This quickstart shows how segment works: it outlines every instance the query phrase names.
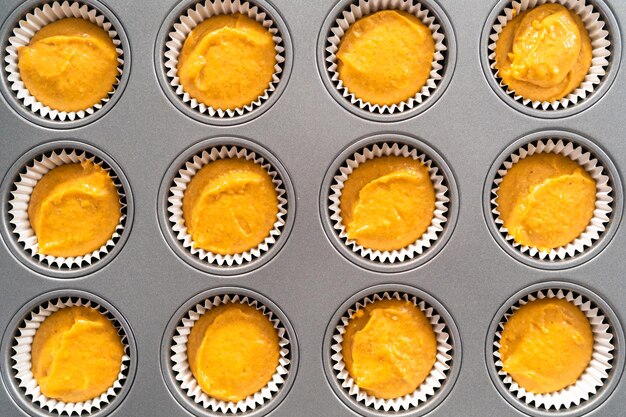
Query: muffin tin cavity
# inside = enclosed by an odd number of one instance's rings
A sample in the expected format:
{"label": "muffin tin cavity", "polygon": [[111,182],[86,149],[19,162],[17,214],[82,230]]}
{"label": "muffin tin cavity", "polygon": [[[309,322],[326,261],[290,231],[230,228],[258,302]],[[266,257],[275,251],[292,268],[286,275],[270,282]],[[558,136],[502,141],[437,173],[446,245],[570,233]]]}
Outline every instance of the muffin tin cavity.
{"label": "muffin tin cavity", "polygon": [[[278,99],[286,87],[291,71],[293,55],[291,41],[286,25],[279,13],[265,0],[242,1],[238,0],[219,0],[215,1],[205,0],[187,0],[177,5],[167,16],[158,34],[154,54],[157,75],[160,84],[167,97],[176,108],[188,116],[201,122],[218,125],[235,125],[249,121],[267,111]],[[272,34],[275,45],[276,57],[275,71],[271,82],[263,94],[250,104],[234,109],[215,109],[202,103],[191,97],[182,87],[177,72],[178,58],[186,38],[196,26],[206,19],[214,16],[235,13],[240,13],[260,23]]]}
{"label": "muffin tin cavity", "polygon": [[[555,281],[535,284],[516,293],[498,311],[491,324],[486,342],[486,358],[489,374],[499,393],[513,406],[523,413],[539,416],[565,416],[572,417],[586,415],[601,405],[611,394],[617,385],[624,366],[624,333],[616,315],[608,304],[600,297],[586,288],[572,283]],[[510,316],[522,306],[535,299],[555,298],[566,300],[579,308],[590,322],[594,339],[592,358],[590,363],[577,382],[555,393],[545,394],[535,394],[528,392],[521,387],[503,370],[499,352],[501,333]]]}
{"label": "muffin tin cavity", "polygon": [[[621,59],[621,35],[616,18],[603,0],[500,0],[489,15],[482,32],[480,43],[480,60],[489,85],[500,98],[511,107],[529,116],[552,119],[571,116],[587,109],[596,103],[610,88],[617,74]],[[564,6],[581,17],[590,36],[592,47],[592,63],[588,74],[579,87],[565,98],[551,102],[532,101],[518,95],[502,82],[495,67],[495,46],[500,34],[507,23],[520,13],[541,5],[555,2]]]}
{"label": "muffin tin cavity", "polygon": [[[134,339],[129,325],[121,314],[114,307],[104,300],[87,292],[75,290],[57,290],[37,297],[21,308],[11,321],[3,337],[1,350],[3,358],[2,377],[9,392],[20,407],[30,415],[41,417],[54,416],[84,416],[103,417],[113,412],[125,398],[132,384],[136,369],[137,351]],[[67,403],[47,398],[40,392],[31,370],[31,346],[35,333],[43,321],[55,311],[74,306],[83,306],[95,308],[113,323],[117,330],[125,350],[119,375],[113,386],[100,396],[88,401],[76,403]]]}
{"label": "muffin tin cavity", "polygon": [[[322,80],[329,93],[342,107],[359,116],[373,121],[390,122],[403,120],[421,113],[433,105],[442,96],[450,82],[456,61],[456,43],[453,28],[444,11],[435,1],[429,0],[341,0],[330,12],[323,24],[317,43],[317,63]],[[435,53],[429,79],[422,89],[409,99],[397,104],[383,106],[367,102],[358,98],[347,89],[339,78],[336,53],[342,38],[349,27],[359,19],[382,10],[400,10],[415,16],[429,28],[435,42]]]}
{"label": "muffin tin cavity", "polygon": [[[404,135],[391,133],[378,135],[358,141],[346,149],[335,159],[324,178],[320,195],[320,213],[326,233],[337,250],[344,256],[361,267],[379,272],[399,272],[408,270],[423,264],[434,257],[443,247],[450,237],[454,228],[458,212],[458,194],[452,172],[442,157],[433,149],[421,141]],[[427,230],[419,239],[401,250],[383,251],[369,249],[348,238],[342,221],[340,202],[343,185],[353,170],[362,163],[383,156],[389,155],[406,157],[421,161],[428,169],[435,193],[435,208],[433,220]]]}
{"label": "muffin tin cavity", "polygon": [[[603,250],[613,237],[621,221],[623,209],[623,192],[622,185],[617,169],[605,152],[588,139],[573,133],[561,131],[548,131],[534,133],[516,141],[502,152],[490,169],[483,191],[483,210],[489,230],[502,249],[518,261],[540,269],[565,269],[580,265],[594,257]],[[578,238],[566,245],[549,251],[542,251],[538,249],[518,244],[504,226],[498,210],[497,197],[500,182],[509,169],[518,161],[528,156],[540,153],[553,153],[565,156],[580,164],[596,182],[596,202],[593,217],[586,229]]]}
{"label": "muffin tin cavity", "polygon": [[[167,387],[185,409],[196,416],[219,416],[232,415],[261,416],[270,413],[287,395],[294,381],[298,365],[298,346],[294,330],[283,312],[273,303],[261,294],[243,288],[226,287],[209,290],[195,296],[178,309],[167,326],[161,345],[161,365]],[[253,307],[264,314],[272,323],[278,334],[280,351],[279,364],[272,378],[262,390],[238,402],[221,401],[213,398],[203,392],[190,370],[187,358],[187,343],[190,332],[197,320],[210,309],[224,304],[244,304]]]}
{"label": "muffin tin cavity", "polygon": [[[80,127],[92,122],[105,115],[119,99],[127,83],[130,71],[130,45],[120,22],[108,8],[97,0],[59,1],[30,0],[21,4],[8,18],[3,24],[1,32],[3,49],[2,51],[4,67],[0,74],[2,81],[1,91],[11,106],[21,115],[31,122],[50,128],[64,129]],[[117,77],[112,89],[107,96],[98,103],[84,110],[67,112],[53,109],[39,102],[26,88],[19,74],[17,49],[28,44],[36,32],[47,24],[64,18],[77,18],[84,19],[98,26],[107,32],[115,45],[117,54]]]}
{"label": "muffin tin cavity", "polygon": [[[233,275],[245,273],[257,268],[271,260],[280,250],[286,241],[293,224],[295,209],[295,194],[285,169],[277,158],[255,143],[241,138],[224,137],[206,140],[196,144],[179,156],[169,168],[161,185],[159,193],[159,221],[163,234],[174,252],[189,264],[205,272],[221,275]],[[278,200],[278,212],[273,228],[263,242],[251,250],[231,255],[221,255],[195,247],[193,240],[187,230],[182,213],[182,200],[187,186],[195,174],[204,166],[212,161],[229,158],[238,158],[254,162],[265,169],[273,182]]]}
{"label": "muffin tin cavity", "polygon": [[[324,339],[323,363],[326,376],[335,394],[353,411],[363,416],[420,416],[428,414],[442,402],[452,389],[459,372],[462,354],[460,336],[452,317],[438,301],[428,294],[416,288],[397,284],[389,284],[372,287],[359,292],[343,303],[333,316],[327,328]],[[432,325],[437,343],[437,352],[436,361],[430,373],[422,384],[412,393],[393,400],[387,400],[374,397],[360,390],[346,368],[342,353],[343,334],[350,319],[356,312],[367,305],[380,300],[401,300],[411,302],[422,311]]]}
{"label": "muffin tin cavity", "polygon": [[[114,160],[102,151],[90,145],[69,140],[51,142],[37,147],[28,152],[14,163],[2,184],[2,204],[3,210],[1,231],[7,245],[16,257],[27,266],[37,272],[56,278],[72,278],[92,273],[108,264],[119,252],[128,238],[133,220],[133,202],[130,186],[121,169]],[[43,175],[54,168],[65,164],[78,163],[84,161],[90,161],[107,171],[117,190],[121,207],[119,223],[110,239],[98,249],[85,255],[65,258],[42,254],[38,252],[37,238],[30,224],[28,216],[28,207],[32,191]]]}

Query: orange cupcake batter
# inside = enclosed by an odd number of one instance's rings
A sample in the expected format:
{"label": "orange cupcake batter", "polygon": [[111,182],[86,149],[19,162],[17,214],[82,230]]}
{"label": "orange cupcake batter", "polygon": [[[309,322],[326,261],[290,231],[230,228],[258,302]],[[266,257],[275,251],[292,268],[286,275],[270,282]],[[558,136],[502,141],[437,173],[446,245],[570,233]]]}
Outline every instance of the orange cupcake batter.
{"label": "orange cupcake batter", "polygon": [[120,221],[121,213],[121,205],[116,187],[109,175],[105,170],[89,161],[80,163],[66,164],[55,168],[44,175],[34,188],[28,208],[29,221],[38,239],[39,253],[60,257],[72,257],[86,255],[100,248],[112,237]]}
{"label": "orange cupcake batter", "polygon": [[596,200],[596,184],[592,177],[577,163],[562,155],[549,153],[531,155],[513,165],[502,180],[496,201],[505,227],[517,243],[547,251],[566,245],[574,240],[582,234],[592,219]]}
{"label": "orange cupcake batter", "polygon": [[33,36],[29,45],[19,48],[18,53],[18,67],[25,86],[36,99],[45,105],[59,111],[74,112],[88,109],[108,96],[113,89],[118,73],[117,51],[114,44],[107,32],[91,22],[77,18],[65,18],[46,25]]}
{"label": "orange cupcake batter", "polygon": [[270,85],[275,70],[276,52],[272,34],[262,25],[249,17],[239,14],[226,14],[208,18],[192,30],[185,41],[178,62],[178,73],[181,85],[192,98],[212,108],[225,110],[243,107],[257,100]]}
{"label": "orange cupcake batter", "polygon": [[373,104],[390,105],[402,102],[412,97],[421,90],[430,76],[435,50],[435,44],[430,30],[416,17],[403,11],[391,10],[384,10],[362,18],[355,22],[343,36],[336,55],[338,62],[338,74],[345,87],[358,98]]}
{"label": "orange cupcake batter", "polygon": [[500,352],[504,370],[522,387],[528,391],[537,394],[556,392],[576,382],[590,363],[593,349],[593,335],[589,321],[579,308],[563,299],[542,299],[528,303],[513,314],[505,324],[500,343]]}
{"label": "orange cupcake batter", "polygon": [[236,158],[212,161],[197,172],[188,185],[183,197],[183,216],[189,232],[194,242],[194,246],[205,250],[224,255],[241,253],[254,248],[264,241],[274,227],[278,212],[278,202],[276,190],[271,178],[265,169],[252,161]]}
{"label": "orange cupcake batter", "polygon": [[429,176],[428,168],[419,161],[408,157],[386,156],[366,161],[355,169],[345,182],[340,201],[340,206],[343,222],[349,239],[353,239],[360,245],[375,250],[387,251],[401,249],[414,242],[422,236],[432,222],[435,208],[435,191]]}
{"label": "orange cupcake batter", "polygon": [[67,307],[54,312],[42,322],[34,337],[32,347],[32,372],[44,396],[65,402],[82,402],[98,397],[109,389],[117,379],[121,370],[124,348],[117,330],[111,322],[96,309],[88,307]]}
{"label": "orange cupcake batter", "polygon": [[496,44],[496,67],[504,83],[519,96],[535,101],[554,101],[562,99],[574,91],[586,77],[591,66],[592,58],[591,40],[584,24],[577,14],[558,4],[544,4],[522,13],[509,22],[503,29]]}
{"label": "orange cupcake batter", "polygon": [[430,373],[436,361],[437,345],[435,334],[429,321],[422,311],[411,302],[395,300],[379,300],[357,311],[347,325],[342,344],[342,351],[347,370],[360,389],[375,397],[385,399],[394,399],[414,392],[422,383]]}
{"label": "orange cupcake batter", "polygon": [[231,303],[218,306],[208,311],[196,322],[191,331],[187,345],[188,360],[193,374],[203,391],[208,395],[219,400],[237,402],[261,390],[272,378],[279,363],[279,340],[277,332],[273,325],[265,315],[253,307],[246,304]]}

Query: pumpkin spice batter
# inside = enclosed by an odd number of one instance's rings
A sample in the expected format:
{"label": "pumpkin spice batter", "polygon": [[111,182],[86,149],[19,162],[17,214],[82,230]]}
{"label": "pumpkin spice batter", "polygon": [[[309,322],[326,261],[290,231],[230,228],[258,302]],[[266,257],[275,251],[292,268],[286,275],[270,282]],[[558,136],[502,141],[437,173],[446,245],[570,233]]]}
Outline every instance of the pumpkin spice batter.
{"label": "pumpkin spice batter", "polygon": [[503,82],[518,95],[530,100],[551,102],[562,99],[574,91],[586,77],[591,66],[592,58],[591,40],[584,24],[578,15],[559,4],[545,4],[521,13],[508,23],[500,33],[495,52],[496,67]]}
{"label": "pumpkin spice batter", "polygon": [[360,245],[375,250],[399,250],[414,242],[421,237],[430,225],[434,216],[435,204],[435,193],[428,169],[421,161],[406,157],[386,156],[366,161],[355,169],[345,182],[340,201],[342,219],[349,239],[353,239]]}
{"label": "pumpkin spice batter", "polygon": [[592,219],[596,200],[596,184],[592,177],[576,162],[562,155],[549,153],[540,153],[525,158],[514,164],[504,177],[500,185],[496,201],[505,227],[517,243],[547,251],[566,245],[574,240],[582,234]]}
{"label": "pumpkin spice batter", "polygon": [[107,391],[117,379],[121,369],[124,350],[118,331],[112,323],[96,309],[89,307],[67,307],[54,312],[42,322],[34,337],[32,347],[32,372],[44,396],[65,402],[81,402],[95,398]]}
{"label": "pumpkin spice batter", "polygon": [[384,10],[362,18],[355,22],[343,36],[337,53],[339,77],[346,88],[358,98],[373,104],[390,105],[402,102],[412,97],[421,90],[430,76],[435,50],[435,43],[429,28],[413,15],[398,10]]}
{"label": "pumpkin spice batter", "polygon": [[346,327],[343,337],[342,348],[343,357],[348,371],[360,389],[377,398],[388,399],[398,398],[413,392],[418,388],[430,373],[436,361],[437,345],[435,334],[429,320],[419,308],[409,301],[385,299],[369,304],[355,313]]}
{"label": "pumpkin spice batter", "polygon": [[29,221],[38,239],[39,253],[60,257],[70,257],[86,255],[98,249],[111,239],[120,221],[121,213],[120,198],[116,187],[106,170],[88,160],[81,163],[66,164],[56,167],[44,175],[34,188],[28,208]]}
{"label": "pumpkin spice batter", "polygon": [[231,255],[244,252],[257,246],[264,241],[274,227],[278,212],[278,203],[276,190],[271,178],[265,169],[252,161],[236,158],[217,160],[206,165],[195,174],[189,183],[183,197],[183,216],[195,247],[223,255]]}
{"label": "pumpkin spice batter", "polygon": [[112,92],[118,73],[118,65],[116,48],[108,33],[93,23],[80,18],[65,18],[46,25],[33,36],[29,44],[18,49],[18,66],[21,78],[29,92],[39,101],[54,110],[72,112],[85,110],[97,104]]}
{"label": "pumpkin spice batter", "polygon": [[505,324],[500,343],[500,352],[504,370],[522,387],[528,391],[537,394],[556,392],[575,383],[590,363],[593,349],[593,335],[589,321],[579,308],[564,299],[551,298],[532,301],[515,311]]}
{"label": "pumpkin spice batter", "polygon": [[178,62],[178,73],[181,85],[192,98],[212,108],[225,110],[239,108],[250,104],[263,94],[271,82],[275,71],[276,57],[275,45],[272,34],[262,25],[254,20],[241,14],[226,14],[208,18],[191,31],[184,43]]}
{"label": "pumpkin spice batter", "polygon": [[255,308],[246,304],[229,303],[215,307],[208,311],[196,322],[191,330],[187,346],[188,359],[191,370],[199,385],[206,394],[219,400],[237,402],[261,390],[272,378],[279,363],[279,338],[276,330],[268,318]]}

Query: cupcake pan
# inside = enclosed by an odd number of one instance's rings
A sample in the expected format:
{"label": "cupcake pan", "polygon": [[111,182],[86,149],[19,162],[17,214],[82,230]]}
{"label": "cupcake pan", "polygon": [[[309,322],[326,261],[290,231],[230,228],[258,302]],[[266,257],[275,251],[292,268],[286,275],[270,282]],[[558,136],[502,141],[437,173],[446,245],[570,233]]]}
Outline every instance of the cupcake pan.
{"label": "cupcake pan", "polygon": [[[589,415],[593,417],[622,416],[626,407],[626,387],[620,369],[625,354],[621,324],[615,324],[616,345],[612,371],[595,398],[566,410],[537,411],[518,406],[518,400],[491,378],[494,334],[490,326],[502,306],[519,291],[534,291],[533,284],[555,281],[591,291],[604,311],[613,310],[615,323],[626,321],[626,288],[623,283],[625,235],[621,227],[626,146],[622,110],[626,94],[626,76],[613,52],[609,72],[597,89],[607,89],[593,106],[575,105],[576,113],[543,112],[531,117],[501,99],[481,67],[481,34],[498,2],[478,0],[429,0],[446,14],[455,37],[456,50],[448,87],[425,111],[391,123],[380,123],[360,113],[354,114],[337,101],[325,85],[316,62],[322,52],[317,47],[326,19],[337,12],[337,0],[301,1],[271,0],[271,10],[281,17],[289,42],[283,91],[253,111],[230,126],[217,126],[211,121],[182,112],[159,83],[164,42],[159,28],[170,27],[171,19],[192,3],[172,0],[153,0],[150,5],[122,0],[106,0],[106,7],[124,27],[132,54],[132,69],[124,92],[101,118],[74,130],[62,123],[42,124],[16,109],[9,86],[3,82],[0,103],[0,175],[3,179],[0,254],[0,331],[4,348],[17,323],[11,318],[25,315],[35,297],[53,297],[59,289],[94,294],[109,302],[132,331],[137,348],[135,377],[127,382],[129,392],[117,404],[112,416],[164,417],[206,414],[178,397],[168,360],[164,362],[163,345],[169,343],[174,329],[167,326],[192,307],[187,302],[209,290],[217,293],[247,291],[259,294],[293,327],[298,353],[289,372],[290,388],[280,390],[269,408],[259,407],[245,416],[371,416],[394,415],[371,407],[351,408],[327,377],[325,335],[337,311],[363,291],[392,292],[400,285],[415,288],[438,302],[456,324],[463,353],[453,352],[453,364],[460,366],[457,378],[440,401],[435,395],[423,404],[431,416]],[[75,280],[38,267],[20,256],[7,224],[7,194],[14,175],[44,145],[60,141],[91,145],[125,174],[136,214],[126,241],[104,267],[90,269]],[[613,175],[614,211],[598,243],[578,261],[548,269],[540,259],[532,264],[511,256],[498,236],[491,233],[493,218],[484,212],[485,186],[493,180],[490,170],[502,155],[515,151],[530,134],[535,139],[562,136],[586,138],[585,145]],[[340,250],[319,203],[328,192],[327,174],[334,175],[338,163],[372,141],[400,141],[414,139],[432,160],[449,168],[450,209],[448,241],[442,235],[435,243],[436,251],[421,254],[414,263],[395,270],[391,265],[361,264]],[[264,255],[229,274],[200,267],[175,248],[167,233],[162,187],[175,177],[172,170],[208,141],[213,144],[252,147],[270,161],[285,180],[289,217],[279,241]],[[1,352],[0,416],[50,415],[24,402],[10,372],[8,349]],[[0,7],[3,41],[16,22],[14,11],[34,8],[42,3],[7,0]],[[605,19],[613,29],[626,19],[626,3],[617,0],[589,1],[612,12]],[[613,48],[621,48],[621,33],[610,33]],[[417,416],[421,410],[405,411],[404,415]],[[107,415],[113,409],[105,406],[99,415]]]}

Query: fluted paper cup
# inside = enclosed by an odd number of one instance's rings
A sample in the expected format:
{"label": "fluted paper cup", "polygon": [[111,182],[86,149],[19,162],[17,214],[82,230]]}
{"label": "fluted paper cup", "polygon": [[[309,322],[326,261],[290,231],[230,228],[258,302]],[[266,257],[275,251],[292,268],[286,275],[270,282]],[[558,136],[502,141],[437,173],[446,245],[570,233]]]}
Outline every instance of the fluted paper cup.
{"label": "fluted paper cup", "polygon": [[[446,36],[441,24],[436,19],[432,12],[419,1],[413,0],[360,0],[349,5],[335,21],[326,40],[326,45],[325,49],[328,55],[325,60],[326,68],[330,75],[331,81],[341,96],[349,100],[351,104],[369,112],[379,114],[395,114],[410,110],[418,106],[434,93],[443,77],[445,54],[447,50],[446,41]],[[412,97],[404,101],[390,105],[380,105],[371,103],[358,98],[344,86],[338,72],[338,60],[336,55],[343,37],[353,23],[361,18],[383,10],[400,10],[415,16],[430,30],[435,44],[435,52],[429,78],[423,87]]]}
{"label": "fluted paper cup", "polygon": [[[493,357],[498,374],[512,396],[528,405],[533,404],[536,408],[546,410],[554,409],[560,410],[578,406],[590,399],[601,389],[607,379],[612,366],[613,354],[615,347],[612,342],[614,338],[607,320],[600,310],[591,303],[586,297],[571,290],[556,289],[538,290],[526,296],[514,303],[510,308],[510,312],[505,314],[498,325],[494,340],[495,349],[493,353]],[[544,394],[535,394],[527,391],[518,385],[509,374],[504,371],[499,349],[503,329],[510,317],[523,306],[535,300],[548,298],[564,299],[577,307],[587,318],[591,325],[594,340],[592,358],[586,369],[575,383],[556,392]]]}
{"label": "fluted paper cup", "polygon": [[[389,141],[387,142],[374,144],[356,152],[342,164],[333,180],[329,197],[329,209],[332,214],[330,218],[334,229],[344,244],[357,254],[364,258],[379,262],[400,263],[408,259],[412,259],[420,255],[437,241],[447,222],[447,213],[449,209],[449,190],[440,168],[435,165],[428,157],[409,145]],[[384,156],[398,156],[418,160],[426,166],[435,191],[435,208],[432,222],[422,236],[406,247],[398,250],[388,251],[373,250],[360,245],[354,240],[348,238],[341,211],[340,204],[345,181],[356,168],[367,161]]]}
{"label": "fluted paper cup", "polygon": [[[54,121],[71,121],[78,120],[93,114],[104,106],[116,92],[116,87],[120,82],[124,65],[124,53],[121,40],[116,29],[101,12],[91,5],[73,1],[55,1],[36,8],[21,19],[13,30],[13,35],[9,39],[5,51],[5,69],[10,88],[25,107],[31,112],[41,117]],[[25,46],[29,45],[32,38],[38,31],[48,24],[66,18],[77,18],[86,20],[98,26],[107,32],[116,48],[118,67],[116,80],[109,94],[98,103],[88,108],[78,111],[65,112],[57,110],[45,105],[39,101],[28,90],[21,78],[18,66],[18,49]]]}
{"label": "fluted paper cup", "polygon": [[[25,167],[14,183],[9,202],[9,222],[12,233],[23,248],[38,263],[57,268],[67,268],[71,270],[77,270],[86,265],[91,265],[108,255],[117,243],[124,232],[126,225],[126,196],[125,191],[115,172],[101,159],[84,151],[76,149],[58,149],[38,156]],[[40,253],[39,250],[37,237],[30,223],[28,211],[31,196],[36,185],[46,173],[59,166],[66,164],[80,163],[88,160],[101,167],[106,171],[116,187],[121,207],[119,222],[110,238],[98,249],[84,255],[73,257],[57,257]]]}
{"label": "fluted paper cup", "polygon": [[[284,383],[290,368],[290,355],[291,343],[286,329],[277,316],[266,306],[259,301],[247,296],[235,294],[226,294],[211,297],[195,305],[186,313],[177,327],[174,334],[170,353],[170,359],[175,379],[185,394],[197,404],[208,410],[216,413],[241,414],[254,410],[262,406],[272,399],[277,394]],[[233,402],[215,399],[204,392],[193,375],[188,361],[187,346],[189,336],[194,325],[205,313],[213,308],[225,304],[243,304],[248,305],[263,313],[276,329],[279,339],[280,352],[279,363],[270,381],[259,391],[238,402]]]}
{"label": "fluted paper cup", "polygon": [[[131,360],[128,338],[121,325],[117,320],[107,309],[93,301],[80,297],[63,297],[48,301],[34,308],[17,330],[14,340],[11,359],[13,363],[11,367],[15,374],[15,379],[27,398],[37,407],[48,412],[66,416],[78,415],[83,416],[95,413],[103,409],[117,397],[126,381]],[[37,331],[46,318],[55,312],[61,309],[75,306],[95,308],[112,322],[118,331],[124,348],[124,353],[119,373],[116,380],[108,390],[97,397],[83,402],[65,402],[49,398],[42,394],[39,386],[33,375],[31,359],[32,344]]]}
{"label": "fluted paper cup", "polygon": [[[446,324],[437,311],[414,295],[401,292],[386,292],[370,295],[358,301],[343,314],[333,333],[331,351],[332,368],[342,388],[354,399],[377,411],[394,412],[409,411],[428,401],[436,393],[446,380],[451,366],[453,346],[449,343],[451,339],[446,327]],[[411,302],[424,313],[431,325],[435,334],[437,345],[436,361],[430,373],[422,383],[414,392],[395,399],[384,399],[375,397],[361,390],[349,373],[343,358],[342,345],[346,327],[356,312],[370,304],[383,300],[402,300]]]}
{"label": "fluted paper cup", "polygon": [[[243,147],[233,146],[218,146],[201,151],[189,159],[179,170],[169,190],[167,211],[170,215],[169,222],[175,234],[176,238],[189,253],[210,264],[216,264],[220,266],[226,266],[241,265],[260,257],[274,245],[285,227],[287,214],[287,195],[283,180],[274,167],[262,157],[254,152]],[[262,242],[254,248],[244,252],[231,255],[221,255],[196,247],[185,223],[182,207],[184,194],[194,175],[208,163],[222,159],[237,158],[251,161],[264,168],[274,184],[278,202],[278,211],[273,228]]]}
{"label": "fluted paper cup", "polygon": [[[514,152],[505,161],[498,171],[492,186],[491,193],[493,197],[491,201],[494,220],[500,232],[513,247],[523,254],[543,260],[562,260],[575,257],[594,245],[606,228],[613,210],[611,205],[613,201],[612,188],[606,170],[592,154],[579,145],[567,140],[555,138],[542,140],[525,145]],[[547,251],[517,243],[505,227],[498,208],[498,193],[500,185],[508,170],[519,161],[529,156],[541,153],[550,153],[562,155],[578,163],[596,182],[596,201],[593,216],[585,231],[573,241],[564,246]]]}
{"label": "fluted paper cup", "polygon": [[[181,14],[174,25],[168,36],[168,40],[165,45],[164,58],[165,71],[171,87],[183,103],[201,114],[206,114],[212,117],[221,118],[229,118],[243,115],[250,112],[259,107],[271,97],[281,79],[284,64],[286,59],[284,43],[281,34],[271,16],[252,2],[242,0],[216,0],[210,1],[206,0],[197,3]],[[239,13],[256,21],[269,31],[273,37],[276,61],[271,82],[260,96],[252,102],[241,107],[224,109],[208,106],[191,97],[183,88],[178,75],[178,60],[185,41],[192,30],[205,20],[213,16]]]}
{"label": "fluted paper cup", "polygon": [[[585,0],[514,0],[506,7],[501,12],[492,28],[488,48],[490,66],[494,75],[500,82],[500,87],[517,101],[532,109],[547,110],[567,109],[583,101],[594,92],[607,72],[611,55],[609,33],[601,16],[591,3]],[[521,13],[541,5],[551,3],[560,4],[578,15],[582,20],[590,36],[592,48],[592,63],[587,75],[581,84],[569,95],[559,100],[553,101],[534,101],[521,96],[504,84],[499,77],[499,73],[496,67],[495,54],[496,44],[505,26],[512,20]]]}

